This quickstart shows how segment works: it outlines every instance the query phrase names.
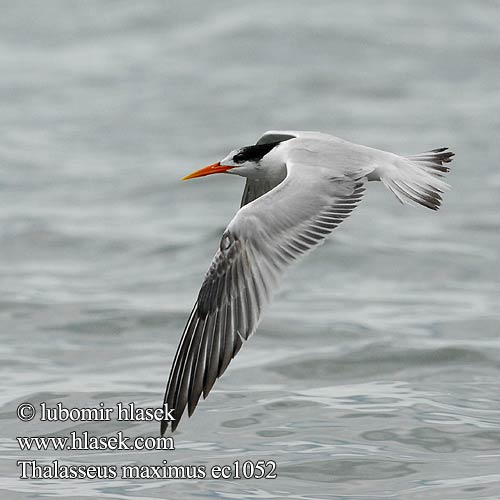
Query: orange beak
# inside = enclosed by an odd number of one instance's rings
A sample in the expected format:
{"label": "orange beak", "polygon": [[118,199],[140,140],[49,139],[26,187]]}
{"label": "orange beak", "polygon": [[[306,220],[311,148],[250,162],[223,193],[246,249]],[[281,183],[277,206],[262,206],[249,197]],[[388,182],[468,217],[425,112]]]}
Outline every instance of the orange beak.
{"label": "orange beak", "polygon": [[205,176],[213,174],[226,172],[228,170],[234,168],[231,166],[226,166],[222,165],[218,162],[198,170],[182,178],[181,180],[188,180],[194,178]]}

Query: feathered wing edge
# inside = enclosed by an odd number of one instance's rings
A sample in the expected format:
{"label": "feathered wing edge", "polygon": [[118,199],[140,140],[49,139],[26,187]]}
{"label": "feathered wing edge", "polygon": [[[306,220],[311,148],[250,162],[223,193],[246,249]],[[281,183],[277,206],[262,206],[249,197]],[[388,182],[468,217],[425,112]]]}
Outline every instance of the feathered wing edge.
{"label": "feathered wing edge", "polygon": [[[261,235],[261,240],[270,242],[261,246],[249,240],[243,241],[227,229],[221,241],[221,246],[214,258],[187,323],[174,359],[166,389],[164,401],[175,420],[171,422],[172,432],[176,429],[187,405],[189,417],[193,413],[202,394],[205,400],[216,381],[224,372],[243,344],[254,332],[260,319],[263,308],[269,301],[286,267],[319,243],[352,212],[362,198],[365,189],[362,181],[348,181],[352,187],[343,195],[336,196],[334,205],[325,206],[312,216],[278,235],[274,234]],[[162,420],[161,425],[161,435],[165,433],[169,424],[169,420]]]}
{"label": "feathered wing edge", "polygon": [[[258,249],[254,248],[249,241],[245,243],[227,231],[222,238],[221,248],[217,253],[206,276],[184,331],[172,366],[164,400],[175,420],[171,422],[172,431],[175,430],[186,407],[190,417],[194,411],[202,394],[205,399],[218,378],[222,376],[231,361],[239,351],[242,345],[254,332],[260,319],[262,309],[269,300],[284,264],[276,259],[265,261],[258,257]],[[168,426],[168,421],[161,421],[161,434],[165,432]],[[231,241],[229,248],[224,248],[228,237]]]}

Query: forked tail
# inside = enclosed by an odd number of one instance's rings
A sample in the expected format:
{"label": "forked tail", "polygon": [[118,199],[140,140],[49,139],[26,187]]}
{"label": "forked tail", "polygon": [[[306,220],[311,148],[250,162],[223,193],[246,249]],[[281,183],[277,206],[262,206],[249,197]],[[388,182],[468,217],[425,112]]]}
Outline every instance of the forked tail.
{"label": "forked tail", "polygon": [[449,172],[449,168],[446,164],[452,161],[454,153],[445,148],[441,148],[405,157],[396,155],[396,160],[391,165],[376,169],[380,179],[389,190],[393,192],[400,202],[411,204],[415,202],[432,210],[436,210],[440,207],[442,199],[441,194],[450,187],[441,179],[445,173]]}

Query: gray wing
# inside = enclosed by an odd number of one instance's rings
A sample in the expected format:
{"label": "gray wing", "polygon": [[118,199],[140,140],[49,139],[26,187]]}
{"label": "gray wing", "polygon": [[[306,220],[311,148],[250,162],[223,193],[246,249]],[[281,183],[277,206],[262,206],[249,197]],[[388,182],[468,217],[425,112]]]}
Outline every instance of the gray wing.
{"label": "gray wing", "polygon": [[[173,362],[164,400],[175,419],[171,426],[174,431],[187,405],[189,416],[193,413],[201,395],[206,397],[216,381],[224,372],[243,344],[256,329],[264,307],[269,301],[285,269],[300,257],[319,243],[352,212],[361,199],[364,191],[364,179],[344,177],[331,177],[327,169],[288,165],[288,175],[282,183],[264,195],[240,209],[225,231],[218,250],[206,275],[197,299],[185,328]],[[161,423],[162,434],[167,430],[168,420]]]}
{"label": "gray wing", "polygon": [[269,181],[262,179],[251,179],[247,178],[241,202],[240,207],[242,207],[262,196],[271,190],[283,181],[284,179]]}
{"label": "gray wing", "polygon": [[298,137],[298,133],[290,131],[268,131],[261,136],[256,143],[256,145],[263,144],[268,144],[276,142],[281,142]]}

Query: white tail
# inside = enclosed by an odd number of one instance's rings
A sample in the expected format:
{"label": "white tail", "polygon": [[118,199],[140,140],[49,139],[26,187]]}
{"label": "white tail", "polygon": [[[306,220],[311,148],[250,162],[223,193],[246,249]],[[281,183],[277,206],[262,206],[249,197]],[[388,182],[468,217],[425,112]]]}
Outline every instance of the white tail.
{"label": "white tail", "polygon": [[410,204],[414,202],[433,210],[437,210],[442,202],[441,194],[450,187],[441,179],[450,169],[444,164],[451,162],[454,153],[445,148],[440,148],[426,152],[405,157],[394,155],[397,160],[390,164],[376,169],[376,174],[388,189],[394,193],[400,202]]}

